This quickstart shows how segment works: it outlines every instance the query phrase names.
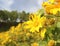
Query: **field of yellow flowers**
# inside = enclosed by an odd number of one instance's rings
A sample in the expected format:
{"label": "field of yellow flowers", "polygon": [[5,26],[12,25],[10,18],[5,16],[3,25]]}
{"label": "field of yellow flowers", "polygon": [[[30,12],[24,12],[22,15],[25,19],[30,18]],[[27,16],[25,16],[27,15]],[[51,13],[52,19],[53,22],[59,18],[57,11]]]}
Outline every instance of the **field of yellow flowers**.
{"label": "field of yellow flowers", "polygon": [[36,12],[30,14],[29,16],[29,20],[25,22],[21,23],[20,23],[16,26],[9,27],[11,28],[9,30],[5,32],[1,32],[0,35],[0,46],[60,46],[60,0],[49,0],[45,2],[44,1],[42,5],[43,7],[43,12],[40,10],[39,10]]}

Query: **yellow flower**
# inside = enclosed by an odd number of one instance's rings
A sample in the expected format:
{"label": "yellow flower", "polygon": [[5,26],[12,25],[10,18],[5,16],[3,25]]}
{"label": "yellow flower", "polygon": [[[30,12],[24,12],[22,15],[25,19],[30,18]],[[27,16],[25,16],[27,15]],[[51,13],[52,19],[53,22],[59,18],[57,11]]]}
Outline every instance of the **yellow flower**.
{"label": "yellow flower", "polygon": [[50,12],[50,13],[54,14],[54,15],[58,13],[58,8],[53,8],[55,9],[51,9]]}
{"label": "yellow flower", "polygon": [[54,0],[47,0],[51,3],[54,3],[56,1]]}
{"label": "yellow flower", "polygon": [[51,40],[49,41],[47,46],[54,46],[55,45],[55,41],[53,40]]}
{"label": "yellow flower", "polygon": [[43,30],[42,28],[40,35],[43,40],[45,36],[45,34],[47,30],[44,28]]}
{"label": "yellow flower", "polygon": [[11,39],[7,40],[10,42],[13,40]]}
{"label": "yellow flower", "polygon": [[34,14],[29,17],[32,18],[28,21],[23,23],[25,24],[24,28],[26,29],[30,29],[30,32],[33,32],[31,33],[35,32],[39,32],[39,29],[43,27],[46,20],[46,17],[41,17],[38,15]]}
{"label": "yellow flower", "polygon": [[58,8],[58,9],[60,13],[60,8]]}
{"label": "yellow flower", "polygon": [[39,44],[35,42],[30,45],[32,46],[39,46]]}
{"label": "yellow flower", "polygon": [[26,33],[26,36],[30,36],[30,33]]}
{"label": "yellow flower", "polygon": [[21,26],[20,22],[15,28],[16,31],[20,31]]}
{"label": "yellow flower", "polygon": [[60,8],[52,8],[54,9],[50,9],[50,13],[54,15],[55,15],[59,12],[58,11],[60,12]]}
{"label": "yellow flower", "polygon": [[44,7],[50,4],[47,2],[43,2],[42,6]]}
{"label": "yellow flower", "polygon": [[15,29],[15,26],[13,26],[8,30],[12,33],[14,33]]}
{"label": "yellow flower", "polygon": [[45,2],[43,2],[43,6],[46,12],[47,13],[55,15],[59,12],[58,11],[60,12],[60,0],[49,0]]}
{"label": "yellow flower", "polygon": [[9,37],[7,37],[3,40],[2,44],[6,43],[8,41]]}
{"label": "yellow flower", "polygon": [[60,2],[60,0],[55,0],[56,2]]}

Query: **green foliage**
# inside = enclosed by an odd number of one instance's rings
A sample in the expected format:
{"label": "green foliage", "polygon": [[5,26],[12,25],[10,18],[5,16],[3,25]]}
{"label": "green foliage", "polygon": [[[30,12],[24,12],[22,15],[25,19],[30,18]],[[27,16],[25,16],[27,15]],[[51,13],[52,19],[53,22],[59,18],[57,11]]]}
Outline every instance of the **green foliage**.
{"label": "green foliage", "polygon": [[60,28],[60,22],[57,22],[57,28]]}
{"label": "green foliage", "polygon": [[[35,42],[39,44],[39,45],[46,46],[49,41],[52,40],[56,41],[56,46],[60,46],[60,17],[52,15],[53,14],[44,14],[44,10],[42,9],[38,11],[38,15],[42,15],[41,16],[41,17],[44,16],[48,19],[45,21],[47,21],[45,25],[47,26],[44,26],[47,30],[45,34],[45,38],[43,39],[41,39],[41,35],[40,37],[41,32],[37,32],[33,33],[29,32],[29,30],[27,30],[26,33],[22,26],[21,31],[19,27],[19,30],[21,32],[17,32],[17,35],[13,33],[9,32],[8,34],[9,34],[11,38],[10,37],[11,41],[9,42],[8,40],[7,43],[4,45],[9,46],[18,46],[16,45],[21,46],[19,45],[24,46],[31,46],[31,44],[35,43]],[[17,18],[19,18],[19,20],[27,21],[29,17],[29,13],[27,13],[24,11],[21,12],[13,11],[10,12],[5,10],[3,12],[1,9],[0,14],[0,20],[6,21],[7,19],[7,23],[8,21],[10,25],[10,22],[16,22]],[[12,28],[14,31],[15,32],[17,30],[13,29],[15,26]],[[40,14],[40,13],[41,13],[42,14]],[[21,24],[22,24],[22,23],[21,22]],[[6,24],[5,23],[5,25],[6,25]],[[11,31],[11,30],[10,29],[10,31]],[[43,33],[43,32],[42,31],[42,33]],[[18,33],[19,33],[19,34],[18,35]]]}
{"label": "green foliage", "polygon": [[21,12],[13,11],[1,10],[0,11],[0,22],[2,19],[2,22],[16,22],[16,21],[19,17],[19,20],[27,21],[29,16],[29,13],[27,13],[24,11]]}
{"label": "green foliage", "polygon": [[0,10],[0,19],[1,19],[5,21],[9,18],[8,17],[6,13],[5,12],[5,11]]}
{"label": "green foliage", "polygon": [[29,13],[27,13],[24,11],[23,11],[19,13],[19,17],[17,17],[24,21],[27,21],[29,17]]}

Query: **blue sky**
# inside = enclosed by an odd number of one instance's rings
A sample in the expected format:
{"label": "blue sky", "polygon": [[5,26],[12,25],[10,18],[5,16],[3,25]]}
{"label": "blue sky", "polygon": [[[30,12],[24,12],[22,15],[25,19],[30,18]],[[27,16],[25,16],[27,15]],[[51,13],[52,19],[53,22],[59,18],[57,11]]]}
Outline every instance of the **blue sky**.
{"label": "blue sky", "polygon": [[41,8],[41,3],[42,5],[43,0],[0,0],[0,9],[5,10],[10,10],[8,11],[14,10],[23,11],[23,10],[28,12],[32,12],[36,11]]}

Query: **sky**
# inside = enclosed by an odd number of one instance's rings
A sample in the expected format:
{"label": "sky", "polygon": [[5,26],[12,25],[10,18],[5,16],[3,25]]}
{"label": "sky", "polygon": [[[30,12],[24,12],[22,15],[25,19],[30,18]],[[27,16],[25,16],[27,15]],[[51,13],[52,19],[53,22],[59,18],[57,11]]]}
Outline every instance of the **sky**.
{"label": "sky", "polygon": [[23,10],[27,12],[32,12],[36,11],[42,7],[41,5],[42,5],[43,0],[0,0],[0,10],[6,10],[13,11],[11,10],[23,11]]}

